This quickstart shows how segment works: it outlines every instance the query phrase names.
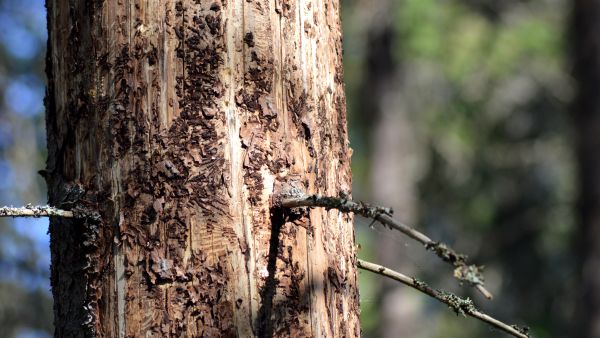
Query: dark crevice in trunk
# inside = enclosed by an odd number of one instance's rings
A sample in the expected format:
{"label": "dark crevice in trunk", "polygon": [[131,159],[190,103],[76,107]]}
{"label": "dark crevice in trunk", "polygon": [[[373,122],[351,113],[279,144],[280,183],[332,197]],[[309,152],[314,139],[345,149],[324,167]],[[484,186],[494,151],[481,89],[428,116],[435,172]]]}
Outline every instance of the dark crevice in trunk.
{"label": "dark crevice in trunk", "polygon": [[273,330],[274,326],[271,317],[273,306],[273,299],[276,293],[278,281],[276,278],[276,265],[279,248],[279,236],[282,227],[285,223],[285,210],[281,207],[275,207],[271,209],[271,235],[269,243],[269,251],[267,268],[268,276],[264,287],[261,291],[261,305],[258,316],[258,336],[262,338],[271,337],[273,336]]}

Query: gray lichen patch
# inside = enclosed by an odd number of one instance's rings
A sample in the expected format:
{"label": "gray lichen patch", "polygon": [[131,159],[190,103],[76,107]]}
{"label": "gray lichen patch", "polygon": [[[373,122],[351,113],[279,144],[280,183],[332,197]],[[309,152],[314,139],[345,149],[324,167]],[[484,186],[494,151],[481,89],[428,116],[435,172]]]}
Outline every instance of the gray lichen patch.
{"label": "gray lichen patch", "polygon": [[463,298],[456,295],[452,293],[444,291],[438,291],[441,297],[440,297],[449,307],[453,309],[456,314],[459,315],[466,316],[466,314],[470,314],[477,310],[476,309],[471,299],[467,298]]}
{"label": "gray lichen patch", "polygon": [[464,254],[460,254],[456,252],[443,243],[437,242],[432,242],[425,245],[427,249],[433,252],[443,260],[455,266],[454,275],[459,280],[467,282],[472,285],[484,285],[483,266],[471,265],[466,263],[468,257]]}
{"label": "gray lichen patch", "polygon": [[484,285],[484,278],[482,273],[483,267],[474,265],[469,265],[463,264],[465,265],[459,265],[455,268],[454,272],[454,276],[458,279],[469,283],[473,285]]}

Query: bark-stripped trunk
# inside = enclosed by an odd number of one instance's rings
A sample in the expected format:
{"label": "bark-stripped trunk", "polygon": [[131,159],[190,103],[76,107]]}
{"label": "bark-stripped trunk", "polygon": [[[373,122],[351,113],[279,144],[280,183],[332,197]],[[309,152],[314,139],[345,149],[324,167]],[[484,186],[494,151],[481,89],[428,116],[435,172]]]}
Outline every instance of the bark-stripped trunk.
{"label": "bark-stripped trunk", "polygon": [[352,219],[336,211],[315,210],[297,215],[271,209],[273,194],[300,191],[330,195],[349,193],[351,185],[345,111],[338,1],[221,0],[213,1],[138,1],[134,0],[82,1],[47,0],[49,26],[47,118],[49,156],[47,172],[51,204],[64,208],[86,208],[100,211],[101,220],[81,222],[53,219],[50,225],[52,257],[52,288],[55,300],[55,337],[101,336],[105,337],[264,336],[360,336]]}
{"label": "bark-stripped trunk", "polygon": [[578,0],[574,3],[572,35],[573,49],[574,73],[578,86],[578,92],[574,108],[578,163],[579,167],[578,174],[580,182],[579,209],[580,237],[576,247],[580,255],[582,295],[578,301],[579,309],[578,317],[582,319],[584,325],[579,325],[577,336],[593,338],[600,337],[600,99],[599,95],[600,81],[600,15],[600,1]]}

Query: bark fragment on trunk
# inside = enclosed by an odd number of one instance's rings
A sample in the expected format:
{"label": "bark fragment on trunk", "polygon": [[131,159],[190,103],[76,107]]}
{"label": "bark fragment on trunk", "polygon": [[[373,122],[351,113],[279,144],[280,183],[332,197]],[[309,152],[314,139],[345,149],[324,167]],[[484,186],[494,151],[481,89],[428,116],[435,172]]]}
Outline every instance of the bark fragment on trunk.
{"label": "bark fragment on trunk", "polygon": [[119,337],[148,336],[359,336],[358,299],[352,219],[335,211],[314,210],[297,216],[270,209],[272,194],[299,190],[326,195],[349,193],[351,185],[345,111],[338,1],[315,1],[77,1],[47,1],[49,19],[47,121],[49,155],[48,162],[50,204],[63,208],[89,208],[99,210],[103,220],[82,222],[56,219],[51,221],[52,283],[55,305],[56,337],[94,336]]}

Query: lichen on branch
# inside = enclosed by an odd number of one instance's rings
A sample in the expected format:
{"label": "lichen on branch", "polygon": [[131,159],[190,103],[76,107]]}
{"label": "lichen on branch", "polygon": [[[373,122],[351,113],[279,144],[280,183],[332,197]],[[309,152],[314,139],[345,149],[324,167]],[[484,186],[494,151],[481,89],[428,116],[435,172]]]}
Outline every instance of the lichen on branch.
{"label": "lichen on branch", "polygon": [[432,288],[424,282],[412,277],[407,276],[398,272],[377,264],[358,259],[357,266],[361,269],[369,271],[397,281],[415,289],[445,304],[450,308],[458,315],[469,316],[475,318],[516,337],[523,338],[530,338],[527,328],[523,328],[515,325],[509,325],[494,318],[478,310],[473,303],[471,299],[460,297],[452,293],[440,290],[436,290]]}
{"label": "lichen on branch", "polygon": [[65,210],[46,205],[36,205],[28,204],[22,207],[5,206],[0,207],[0,217],[31,217],[35,218],[44,217],[60,217],[65,218],[86,219],[100,221],[100,214],[95,211],[89,210],[85,208],[76,207],[71,210]]}
{"label": "lichen on branch", "polygon": [[65,210],[60,209],[45,205],[46,206],[34,206],[28,203],[25,207],[20,207],[6,206],[0,207],[0,217],[37,217],[35,218],[44,217],[54,217],[75,218],[75,214],[73,211]]}
{"label": "lichen on branch", "polygon": [[459,254],[444,243],[434,241],[426,235],[411,227],[396,220],[391,217],[393,213],[392,209],[378,206],[372,206],[366,203],[353,201],[345,196],[337,197],[297,194],[297,196],[282,196],[279,200],[275,200],[275,203],[287,208],[302,207],[322,207],[328,209],[336,209],[342,212],[348,213],[352,212],[379,222],[390,229],[399,231],[411,238],[421,243],[426,249],[435,253],[439,258],[455,267],[454,276],[461,281],[466,282],[473,286],[487,298],[492,300],[493,296],[484,286],[484,278],[482,272],[483,267],[475,265],[466,264],[467,256],[463,254]]}

